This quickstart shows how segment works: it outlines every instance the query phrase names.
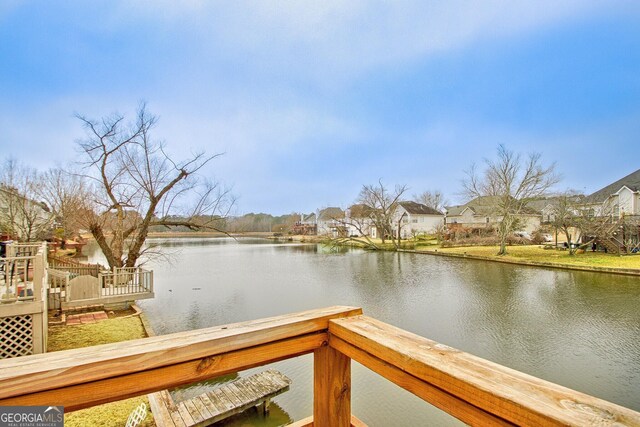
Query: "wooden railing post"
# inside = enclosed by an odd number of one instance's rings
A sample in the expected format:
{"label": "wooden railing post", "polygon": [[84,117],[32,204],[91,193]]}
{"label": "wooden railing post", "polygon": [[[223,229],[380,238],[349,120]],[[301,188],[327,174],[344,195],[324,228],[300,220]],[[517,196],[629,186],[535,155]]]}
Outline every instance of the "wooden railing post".
{"label": "wooden railing post", "polygon": [[328,346],[324,346],[314,351],[314,427],[322,427],[326,426],[347,427],[351,426],[351,359],[333,348]]}

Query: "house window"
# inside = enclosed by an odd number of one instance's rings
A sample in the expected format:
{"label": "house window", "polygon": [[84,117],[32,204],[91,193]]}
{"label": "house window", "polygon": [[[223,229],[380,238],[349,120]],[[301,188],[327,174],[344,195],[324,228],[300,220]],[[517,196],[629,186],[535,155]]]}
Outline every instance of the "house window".
{"label": "house window", "polygon": [[617,204],[613,206],[613,216],[615,217],[619,217],[620,215],[620,211],[619,204],[618,206]]}
{"label": "house window", "polygon": [[486,223],[488,224],[490,221],[489,217],[486,218]]}
{"label": "house window", "polygon": [[414,220],[413,218],[411,222],[415,224],[419,221],[418,220],[414,218]]}

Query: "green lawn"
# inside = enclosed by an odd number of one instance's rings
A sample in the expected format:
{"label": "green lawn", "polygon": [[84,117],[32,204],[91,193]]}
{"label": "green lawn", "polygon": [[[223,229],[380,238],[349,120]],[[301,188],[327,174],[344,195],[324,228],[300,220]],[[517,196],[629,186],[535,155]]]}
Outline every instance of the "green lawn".
{"label": "green lawn", "polygon": [[[49,328],[48,347],[48,352],[71,349],[124,341],[146,337],[145,331],[138,316],[111,319],[92,324],[72,326],[54,326]],[[143,401],[147,407],[147,418],[139,425],[147,427],[156,426],[149,409],[149,403],[145,395],[134,398],[105,404],[65,414],[65,427],[71,427],[100,426],[98,427],[124,426],[129,415]]]}
{"label": "green lawn", "polygon": [[507,246],[507,255],[503,256],[497,256],[499,246],[478,246],[443,248],[431,245],[429,246],[419,246],[415,249],[429,251],[436,251],[446,253],[464,254],[516,261],[531,262],[540,262],[552,264],[560,264],[584,267],[602,267],[620,269],[640,269],[640,255],[631,255],[621,256],[599,252],[593,252],[589,251],[571,256],[566,250],[544,249],[539,245],[515,246]]}

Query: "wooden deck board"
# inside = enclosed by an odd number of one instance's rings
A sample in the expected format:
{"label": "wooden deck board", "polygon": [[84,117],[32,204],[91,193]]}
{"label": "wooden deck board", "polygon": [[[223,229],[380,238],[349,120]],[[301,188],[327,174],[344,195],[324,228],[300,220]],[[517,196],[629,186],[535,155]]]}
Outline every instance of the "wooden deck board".
{"label": "wooden deck board", "polygon": [[189,411],[184,402],[180,402],[177,406],[177,410],[187,426],[195,424],[195,423]]}
{"label": "wooden deck board", "polygon": [[194,421],[194,424],[198,424],[205,420],[204,416],[200,413],[200,411],[195,402],[195,399],[190,399],[183,402],[185,405]]}
{"label": "wooden deck board", "polygon": [[210,415],[210,417],[213,417],[217,415],[221,411],[218,411],[217,407],[215,407],[213,403],[206,393],[204,393],[199,396],[206,408]]}
{"label": "wooden deck board", "polygon": [[270,370],[244,378],[241,378],[195,397],[175,404],[166,390],[149,396],[154,415],[159,414],[156,418],[158,427],[166,426],[173,427],[183,426],[191,427],[208,425],[244,411],[250,408],[263,403],[289,389],[290,381],[287,377],[275,370]]}
{"label": "wooden deck board", "polygon": [[208,394],[210,398],[214,399],[223,407],[224,411],[223,413],[229,411],[233,408],[233,404],[222,390],[218,389],[214,389]]}
{"label": "wooden deck board", "polygon": [[216,416],[226,412],[228,409],[224,404],[217,399],[216,399],[214,394],[210,392],[204,394],[209,398],[209,399],[212,405],[216,410],[217,411],[211,413],[215,416]]}
{"label": "wooden deck board", "polygon": [[[166,426],[167,427],[183,427],[185,423],[176,424],[172,417],[170,412],[167,406],[167,402],[163,401],[166,397],[164,395],[169,393],[165,390],[166,391],[150,394],[148,397],[152,413],[153,413],[156,424],[160,427]],[[182,421],[181,417],[179,421]]]}

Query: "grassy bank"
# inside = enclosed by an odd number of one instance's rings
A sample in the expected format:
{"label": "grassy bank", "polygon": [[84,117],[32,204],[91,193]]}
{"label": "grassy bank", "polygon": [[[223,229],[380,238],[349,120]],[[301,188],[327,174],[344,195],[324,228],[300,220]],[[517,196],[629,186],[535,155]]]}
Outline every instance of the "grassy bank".
{"label": "grassy bank", "polygon": [[636,255],[621,256],[599,252],[593,252],[589,251],[571,256],[568,251],[551,249],[543,249],[540,245],[510,246],[507,249],[508,254],[503,256],[497,256],[499,246],[476,246],[443,248],[433,245],[416,246],[416,250],[428,252],[437,252],[441,254],[466,255],[499,261],[506,261],[524,263],[546,264],[558,266],[565,266],[581,268],[604,268],[618,270],[640,270],[640,256]]}
{"label": "grassy bank", "polygon": [[[124,341],[146,337],[146,333],[138,316],[132,317],[123,317],[104,320],[97,323],[73,326],[54,326],[49,329],[48,352],[71,349]],[[149,407],[149,403],[145,395],[135,398],[99,405],[94,407],[65,414],[65,427],[98,426],[102,427],[121,426],[125,424],[130,413],[143,402]],[[139,425],[147,427],[155,426],[152,416],[148,408],[147,418]]]}

